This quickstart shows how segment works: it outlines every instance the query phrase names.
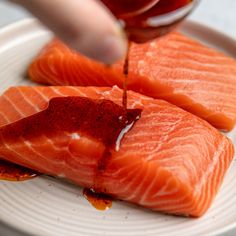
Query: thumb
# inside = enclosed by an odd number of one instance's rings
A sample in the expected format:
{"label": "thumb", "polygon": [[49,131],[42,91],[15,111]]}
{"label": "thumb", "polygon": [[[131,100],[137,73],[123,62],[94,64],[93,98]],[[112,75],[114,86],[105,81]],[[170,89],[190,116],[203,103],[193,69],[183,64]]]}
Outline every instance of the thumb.
{"label": "thumb", "polygon": [[13,0],[11,1],[20,4],[27,9],[39,19],[43,23],[53,31],[59,37],[70,46],[85,55],[93,59],[109,64],[113,63],[125,55],[127,48],[127,42],[116,20],[103,4],[98,1],[92,0],[55,0],[51,1],[45,0],[36,0],[32,1],[18,0]]}

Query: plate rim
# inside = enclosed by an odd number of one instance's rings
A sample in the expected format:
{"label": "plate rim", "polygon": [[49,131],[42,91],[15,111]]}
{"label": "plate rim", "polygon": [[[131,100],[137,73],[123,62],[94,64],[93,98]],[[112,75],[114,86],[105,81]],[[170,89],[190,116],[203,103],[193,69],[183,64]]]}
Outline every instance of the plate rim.
{"label": "plate rim", "polygon": [[[7,42],[8,43],[7,39],[12,38],[12,34],[15,34],[17,38],[17,35],[22,34],[21,30],[30,32],[29,31],[28,27],[37,27],[40,29],[48,31],[48,29],[44,26],[35,18],[31,17],[27,17],[27,18],[20,20],[14,22],[6,25],[1,28],[0,29],[0,41],[3,44]],[[208,33],[213,35],[223,40],[227,40],[230,44],[235,45],[236,45],[236,39],[235,39],[231,36],[212,27],[196,21],[187,19],[182,23],[181,23],[180,28],[179,28],[181,32],[184,28],[190,28],[190,32],[191,31],[191,27],[192,25],[195,30],[197,28],[199,33],[200,30],[202,33],[207,31]],[[31,234],[35,235],[35,231],[36,229],[38,233],[42,233],[46,236],[45,232],[41,231],[41,232],[36,228],[32,226],[29,228],[25,227],[21,228],[20,225],[8,222],[3,219],[0,219],[3,224],[7,225],[20,233],[25,233],[26,235]],[[235,222],[231,223],[221,228],[211,232],[210,234],[215,236],[220,235],[229,231],[235,228],[236,230],[236,220],[235,218]],[[209,236],[209,233],[205,234]]]}

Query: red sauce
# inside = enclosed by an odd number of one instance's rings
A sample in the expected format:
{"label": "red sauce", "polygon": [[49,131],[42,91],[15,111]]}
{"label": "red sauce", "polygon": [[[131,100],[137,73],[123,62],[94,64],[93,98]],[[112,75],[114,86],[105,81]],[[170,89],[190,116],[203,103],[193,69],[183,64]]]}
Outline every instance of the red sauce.
{"label": "red sauce", "polygon": [[22,167],[12,163],[2,160],[0,160],[0,180],[15,181],[22,181],[31,179],[36,177],[37,175],[38,177],[38,173],[34,171],[27,168]]}
{"label": "red sauce", "polygon": [[[137,43],[143,43],[161,36],[169,32],[181,21],[187,16],[196,5],[197,0],[161,0],[157,1],[145,0],[141,1],[127,0],[101,0],[104,2],[117,18],[123,21],[125,30],[129,39]],[[126,14],[128,12],[132,12],[136,14]],[[165,19],[163,22],[163,17],[165,14]],[[166,19],[167,14],[169,14]]]}
{"label": "red sauce", "polygon": [[[104,144],[105,150],[98,163],[97,168],[95,173],[94,186],[91,186],[95,191],[105,193],[105,189],[102,188],[103,184],[100,177],[102,173],[106,170],[106,167],[110,160],[111,156],[111,151],[115,149],[119,149],[119,143],[123,136],[141,116],[141,109],[127,109],[112,102],[113,101],[100,99],[96,100],[82,97],[58,97],[50,100],[49,105],[47,109],[36,114],[0,128],[0,139],[3,135],[5,141],[9,145],[18,141],[23,138],[28,139],[35,138],[41,135],[51,136],[61,132],[78,132],[82,135],[94,138]],[[106,202],[107,205],[107,200],[103,198],[104,195],[93,194],[85,189],[86,198],[94,205],[98,203],[97,208],[102,208],[101,201]]]}
{"label": "red sauce", "polygon": [[89,201],[91,205],[95,207],[96,209],[101,210],[106,210],[110,208],[111,208],[112,204],[112,198],[106,195],[101,193],[97,193],[90,189],[86,189],[86,187],[83,191],[83,194],[85,198]]}
{"label": "red sauce", "polygon": [[[81,133],[99,140],[107,147],[112,148],[115,146],[117,138],[123,129],[135,121],[140,117],[141,111],[140,109],[125,109],[109,100],[97,99],[97,100],[81,97],[57,97],[50,100],[48,108],[36,114],[0,128],[0,138],[3,134],[5,142],[12,143],[16,142],[21,137],[28,139],[37,137],[38,136],[46,134],[46,135],[55,134],[62,131],[75,132],[79,131]],[[126,116],[126,120],[122,118]]]}

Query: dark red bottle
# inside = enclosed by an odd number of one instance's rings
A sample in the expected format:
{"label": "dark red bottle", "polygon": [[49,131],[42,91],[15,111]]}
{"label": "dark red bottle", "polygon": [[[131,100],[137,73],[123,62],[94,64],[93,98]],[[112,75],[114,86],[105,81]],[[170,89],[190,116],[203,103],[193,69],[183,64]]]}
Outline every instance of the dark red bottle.
{"label": "dark red bottle", "polygon": [[112,12],[120,21],[124,28],[130,41],[133,41],[137,43],[143,43],[163,35],[169,32],[191,12],[199,1],[197,0],[132,0],[101,0]]}
{"label": "dark red bottle", "polygon": [[159,0],[102,0],[102,1],[112,12],[117,18],[122,18],[129,17],[140,14],[148,10],[156,4]]}

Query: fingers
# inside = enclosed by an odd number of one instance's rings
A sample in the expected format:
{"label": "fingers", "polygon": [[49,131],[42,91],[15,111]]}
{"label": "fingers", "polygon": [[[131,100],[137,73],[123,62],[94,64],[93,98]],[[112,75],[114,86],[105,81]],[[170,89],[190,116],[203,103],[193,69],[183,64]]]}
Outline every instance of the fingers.
{"label": "fingers", "polygon": [[87,56],[105,63],[110,64],[120,59],[125,55],[127,48],[127,43],[123,33],[122,32],[115,19],[110,13],[99,1],[91,0],[40,0],[27,1],[25,0],[13,0],[13,2],[23,5],[26,8],[37,17],[57,35],[70,46]]}

